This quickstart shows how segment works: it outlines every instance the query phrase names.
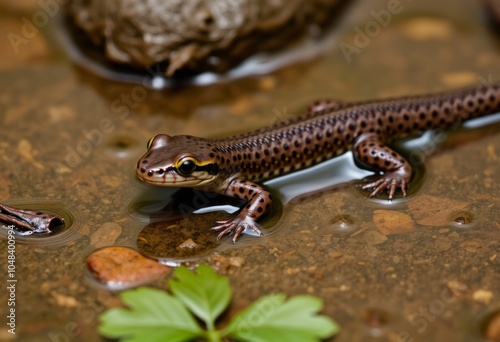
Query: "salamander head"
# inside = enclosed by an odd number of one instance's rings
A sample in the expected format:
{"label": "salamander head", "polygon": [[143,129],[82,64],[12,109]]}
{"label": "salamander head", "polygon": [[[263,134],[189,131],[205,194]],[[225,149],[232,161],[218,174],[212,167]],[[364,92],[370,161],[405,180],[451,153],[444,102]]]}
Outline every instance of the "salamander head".
{"label": "salamander head", "polygon": [[149,151],[138,161],[136,172],[139,178],[144,182],[161,186],[182,187],[201,187],[213,183],[217,178],[219,173],[219,169],[218,165],[213,157],[213,149],[209,142],[205,139],[182,135],[173,137],[163,134],[159,134],[149,140],[147,147]]}

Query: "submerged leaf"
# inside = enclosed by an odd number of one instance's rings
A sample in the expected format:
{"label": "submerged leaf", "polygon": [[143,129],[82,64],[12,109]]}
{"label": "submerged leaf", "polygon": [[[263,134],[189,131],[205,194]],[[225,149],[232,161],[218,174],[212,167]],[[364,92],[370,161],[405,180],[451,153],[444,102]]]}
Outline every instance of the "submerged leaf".
{"label": "submerged leaf", "polygon": [[198,317],[203,320],[209,329],[213,329],[214,323],[216,319],[228,306],[232,295],[232,291],[226,277],[217,275],[213,269],[205,265],[200,265],[197,269],[197,274],[184,267],[177,268],[174,273],[174,278],[169,280],[170,289],[175,296],[181,301]]}
{"label": "submerged leaf", "polygon": [[322,307],[322,300],[311,296],[297,296],[290,299],[285,303],[285,294],[273,294],[261,298],[237,315],[224,332],[240,340],[255,342],[283,341],[292,342],[311,342],[332,336],[339,331],[339,326],[326,316],[316,314]]}
{"label": "submerged leaf", "polygon": [[128,341],[132,342],[139,341],[151,342],[162,341],[176,342],[187,341],[199,336],[203,336],[204,332],[198,325],[194,318],[182,304],[179,300],[168,294],[164,291],[147,288],[140,288],[132,290],[128,290],[121,293],[121,299],[129,308],[114,308],[110,309],[100,316],[101,324],[98,331],[104,336],[111,338],[122,338],[122,341]]}

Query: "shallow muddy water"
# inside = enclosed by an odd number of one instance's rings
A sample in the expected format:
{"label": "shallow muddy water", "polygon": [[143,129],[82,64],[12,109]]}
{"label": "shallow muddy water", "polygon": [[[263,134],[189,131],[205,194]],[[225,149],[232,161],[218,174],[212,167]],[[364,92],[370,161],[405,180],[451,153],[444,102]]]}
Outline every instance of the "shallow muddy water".
{"label": "shallow muddy water", "polygon": [[[387,8],[388,1],[357,2],[345,10],[344,19],[336,28],[338,42],[324,56],[285,67],[271,74],[242,78],[202,87],[178,87],[156,91],[139,85],[106,80],[74,64],[51,32],[57,29],[56,20],[49,22],[16,46],[7,39],[9,33],[22,34],[24,22],[43,9],[27,1],[15,5],[0,1],[0,45],[3,56],[0,60],[0,202],[57,212],[71,222],[67,231],[49,238],[21,237],[16,242],[16,335],[9,334],[3,317],[0,329],[0,340],[39,341],[97,341],[98,316],[105,308],[120,304],[116,293],[96,285],[86,270],[86,256],[104,246],[128,246],[173,265],[188,258],[190,264],[207,263],[228,277],[235,293],[229,316],[263,295],[277,292],[318,295],[326,302],[323,312],[337,321],[343,329],[334,341],[485,341],[486,331],[492,331],[491,321],[500,314],[500,126],[498,117],[491,123],[397,143],[402,153],[412,157],[418,174],[407,198],[388,202],[383,195],[369,200],[359,180],[372,174],[357,168],[348,155],[334,163],[284,179],[271,180],[266,185],[279,198],[271,213],[261,222],[265,237],[244,236],[234,245],[226,238],[216,242],[216,233],[209,231],[212,221],[227,217],[239,202],[229,199],[149,187],[135,178],[135,163],[145,150],[147,140],[157,133],[186,134],[208,137],[221,136],[258,128],[297,114],[314,99],[329,98],[355,100],[427,93],[500,80],[500,34],[489,27],[477,2],[462,0],[450,7],[446,1],[400,1],[401,11],[391,15],[387,25],[378,24],[374,15]],[[3,287],[7,284],[7,242],[2,232],[0,261]],[[358,31],[375,30],[350,53],[343,53],[338,43],[359,44]],[[180,254],[177,246],[190,237],[199,247],[189,255]],[[0,312],[7,312],[7,292],[1,291]],[[212,205],[224,210],[205,213],[198,210]],[[165,288],[165,278],[153,281],[152,286]],[[179,217],[179,203],[186,208]]]}

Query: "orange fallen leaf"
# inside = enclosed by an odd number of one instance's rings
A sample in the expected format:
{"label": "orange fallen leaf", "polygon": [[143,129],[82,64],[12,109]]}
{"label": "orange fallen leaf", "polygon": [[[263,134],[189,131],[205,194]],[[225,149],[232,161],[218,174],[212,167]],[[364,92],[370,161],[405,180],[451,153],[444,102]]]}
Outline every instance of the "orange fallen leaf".
{"label": "orange fallen leaf", "polygon": [[155,260],[146,257],[131,248],[123,247],[108,247],[99,250],[91,254],[87,259],[87,265],[89,269],[96,277],[99,282],[113,288],[125,288],[137,286],[151,281],[167,274],[171,268],[161,264]]}

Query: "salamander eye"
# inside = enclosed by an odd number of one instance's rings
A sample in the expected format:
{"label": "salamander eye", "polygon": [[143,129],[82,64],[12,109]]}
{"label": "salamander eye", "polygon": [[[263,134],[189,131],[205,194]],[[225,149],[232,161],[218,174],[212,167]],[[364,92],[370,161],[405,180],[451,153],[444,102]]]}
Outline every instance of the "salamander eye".
{"label": "salamander eye", "polygon": [[189,158],[185,158],[180,160],[180,161],[176,163],[176,168],[180,173],[184,175],[188,175],[192,173],[196,168],[196,165],[193,159]]}

